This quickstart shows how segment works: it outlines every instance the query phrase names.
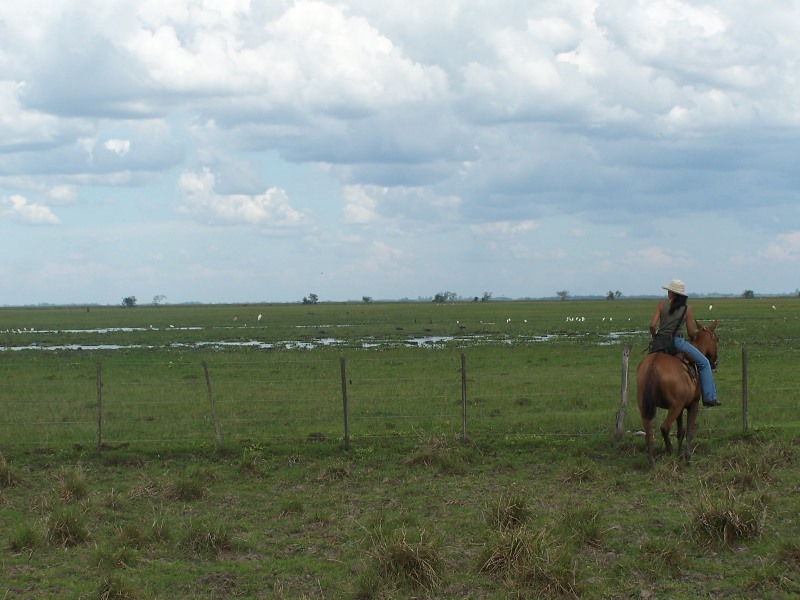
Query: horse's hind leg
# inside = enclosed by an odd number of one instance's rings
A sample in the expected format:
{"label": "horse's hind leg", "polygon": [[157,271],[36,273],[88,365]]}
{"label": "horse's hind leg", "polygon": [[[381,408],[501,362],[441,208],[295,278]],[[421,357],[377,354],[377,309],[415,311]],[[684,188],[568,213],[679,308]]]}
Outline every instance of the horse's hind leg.
{"label": "horse's hind leg", "polygon": [[684,439],[686,432],[684,428],[683,417],[683,410],[678,415],[676,420],[677,426],[677,441],[678,439],[677,450],[678,456],[682,456],[682,448]]}
{"label": "horse's hind leg", "polygon": [[687,424],[686,443],[684,451],[684,456],[687,464],[689,464],[691,460],[693,440],[697,414],[698,414],[699,403],[696,399],[687,409]]}
{"label": "horse's hind leg", "polygon": [[649,465],[651,469],[654,467],[654,458],[653,453],[654,439],[654,435],[652,423],[652,420],[643,420],[643,424],[645,435],[645,439],[648,457]]}
{"label": "horse's hind leg", "polygon": [[669,435],[672,424],[680,415],[682,409],[673,407],[669,409],[667,415],[660,428],[665,445],[666,451],[668,454],[672,454],[672,444]]}

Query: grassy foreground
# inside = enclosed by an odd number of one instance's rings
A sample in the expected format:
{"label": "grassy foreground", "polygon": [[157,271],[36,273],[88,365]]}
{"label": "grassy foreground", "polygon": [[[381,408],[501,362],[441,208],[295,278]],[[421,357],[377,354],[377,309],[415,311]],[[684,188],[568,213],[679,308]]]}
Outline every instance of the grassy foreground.
{"label": "grassy foreground", "polygon": [[653,471],[646,471],[641,439],[630,436],[615,446],[608,440],[520,438],[481,444],[431,434],[342,453],[340,446],[316,439],[289,446],[267,445],[214,454],[165,453],[151,454],[118,449],[101,454],[35,452],[0,460],[0,549],[5,597],[44,598],[510,598],[571,597],[600,598],[795,597],[800,591],[799,470],[797,442],[770,431],[747,436],[702,440],[691,468],[664,456]]}

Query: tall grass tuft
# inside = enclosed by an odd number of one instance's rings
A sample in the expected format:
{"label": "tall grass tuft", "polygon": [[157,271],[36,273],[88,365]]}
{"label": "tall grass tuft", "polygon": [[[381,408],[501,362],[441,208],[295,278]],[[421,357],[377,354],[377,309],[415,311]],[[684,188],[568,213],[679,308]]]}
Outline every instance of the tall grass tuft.
{"label": "tall grass tuft", "polygon": [[218,522],[204,522],[198,523],[193,521],[189,523],[188,529],[181,542],[182,547],[196,554],[213,557],[215,557],[222,552],[232,550],[234,546],[234,538],[226,525]]}
{"label": "tall grass tuft", "polygon": [[703,485],[698,503],[691,521],[695,538],[700,543],[713,543],[728,546],[735,542],[759,537],[763,533],[767,510],[767,501],[762,493],[736,494],[730,487],[719,497],[713,497]]}
{"label": "tall grass tuft", "polygon": [[63,469],[59,477],[59,492],[61,499],[67,502],[72,502],[82,500],[87,498],[89,494],[89,488],[85,471],[79,464],[78,467]]}
{"label": "tall grass tuft", "polygon": [[480,571],[501,577],[517,586],[528,588],[534,597],[578,597],[580,593],[577,574],[577,567],[569,547],[563,540],[553,535],[549,529],[543,529],[536,534],[524,528],[502,531],[488,542],[481,557]]}
{"label": "tall grass tuft", "polygon": [[40,534],[38,530],[26,522],[16,528],[9,540],[9,549],[15,553],[19,553],[33,550],[40,542]]}
{"label": "tall grass tuft", "polygon": [[682,540],[671,538],[651,538],[642,543],[640,550],[639,568],[653,576],[666,573],[676,575],[689,566],[690,562],[686,552],[686,547]]}
{"label": "tall grass tuft", "polygon": [[63,506],[59,505],[52,509],[47,519],[45,528],[47,541],[53,544],[65,546],[76,546],[87,541],[89,537],[89,532],[85,515],[75,505]]}
{"label": "tall grass tuft", "polygon": [[134,600],[141,597],[139,593],[130,580],[119,573],[113,572],[104,574],[95,591],[96,597],[100,600]]}
{"label": "tall grass tuft", "polygon": [[16,468],[10,463],[6,459],[1,453],[0,455],[0,489],[14,487],[20,485],[22,482],[22,478]]}
{"label": "tall grass tuft", "polygon": [[488,542],[484,548],[481,558],[481,564],[480,571],[505,576],[520,576],[527,563],[534,554],[533,537],[525,528],[503,530]]}
{"label": "tall grass tuft", "polygon": [[250,477],[254,477],[258,478],[263,476],[263,472],[261,466],[263,459],[260,452],[250,448],[246,448],[243,452],[241,460],[238,469],[239,473]]}
{"label": "tall grass tuft", "polygon": [[154,517],[152,522],[149,527],[149,539],[154,542],[168,543],[172,541],[173,537],[172,529],[169,521],[163,515],[157,514]]}
{"label": "tall grass tuft", "polygon": [[179,476],[173,481],[168,484],[168,495],[170,498],[182,501],[190,501],[200,499],[204,496],[211,483],[213,476],[209,475],[204,469],[188,468],[185,473]]}
{"label": "tall grass tuft", "polygon": [[572,532],[572,537],[580,544],[586,545],[595,548],[601,547],[605,531],[602,525],[602,517],[600,512],[591,507],[582,507],[574,511],[569,513],[565,516],[563,525]]}
{"label": "tall grass tuft", "polygon": [[464,474],[466,470],[466,463],[463,447],[455,437],[444,434],[417,434],[417,447],[406,460],[405,464],[409,466],[424,466],[437,469],[444,474]]}
{"label": "tall grass tuft", "polygon": [[112,544],[105,544],[94,548],[92,554],[94,563],[99,569],[112,570],[116,568],[129,568],[135,565],[138,559],[138,555],[134,549],[126,545],[117,546]]}
{"label": "tall grass tuft", "polygon": [[793,541],[784,542],[780,547],[778,554],[779,561],[795,571],[800,571],[800,540],[791,540]]}
{"label": "tall grass tuft", "polygon": [[429,592],[435,590],[440,582],[440,573],[443,563],[439,546],[432,540],[424,529],[419,529],[418,538],[411,539],[408,530],[404,527],[387,531],[379,526],[370,534],[368,555],[372,560],[375,572],[380,580],[390,586],[397,585],[423,589]]}
{"label": "tall grass tuft", "polygon": [[525,496],[520,490],[506,490],[494,501],[489,503],[486,508],[486,513],[489,524],[501,530],[511,529],[523,527],[529,520],[531,516],[531,510],[528,506]]}

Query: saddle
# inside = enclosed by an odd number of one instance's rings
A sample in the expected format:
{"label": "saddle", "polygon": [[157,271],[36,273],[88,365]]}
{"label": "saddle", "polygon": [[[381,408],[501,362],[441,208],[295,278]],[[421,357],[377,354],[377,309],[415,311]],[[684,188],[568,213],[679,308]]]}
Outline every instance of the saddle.
{"label": "saddle", "polygon": [[684,367],[688,373],[693,382],[696,383],[699,381],[699,372],[696,364],[692,358],[688,355],[682,352],[678,352],[672,356],[674,356],[682,362]]}

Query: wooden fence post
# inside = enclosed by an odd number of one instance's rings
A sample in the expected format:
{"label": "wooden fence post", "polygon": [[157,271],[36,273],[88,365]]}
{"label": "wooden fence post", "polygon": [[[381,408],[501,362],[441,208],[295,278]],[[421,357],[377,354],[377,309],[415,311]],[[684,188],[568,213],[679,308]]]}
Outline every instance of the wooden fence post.
{"label": "wooden fence post", "polygon": [[343,411],[344,431],[344,438],[345,450],[349,450],[350,444],[348,418],[348,401],[347,390],[346,367],[346,362],[344,357],[340,357],[341,386],[342,392]]}
{"label": "wooden fence post", "polygon": [[462,443],[466,441],[467,433],[467,387],[466,364],[465,354],[461,353],[461,396],[462,418],[461,439]]}
{"label": "wooden fence post", "polygon": [[626,411],[628,400],[628,383],[629,361],[631,346],[626,344],[623,349],[622,360],[622,372],[621,395],[621,404],[616,416],[615,431],[615,441],[619,442],[622,436]]}
{"label": "wooden fence post", "polygon": [[746,434],[748,429],[748,401],[747,358],[747,351],[745,345],[742,348],[742,430],[743,434]]}
{"label": "wooden fence post", "polygon": [[216,435],[217,446],[218,450],[222,450],[222,443],[220,429],[215,407],[215,404],[212,391],[209,372],[207,362],[203,359],[202,366],[204,371],[207,388],[207,393],[210,405],[212,417]]}
{"label": "wooden fence post", "polygon": [[97,409],[97,448],[98,452],[102,452],[102,386],[103,388],[101,361],[96,361],[96,379]]}

